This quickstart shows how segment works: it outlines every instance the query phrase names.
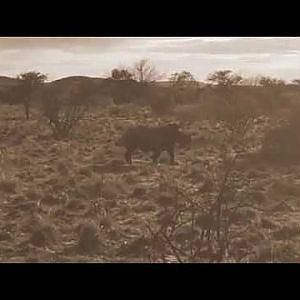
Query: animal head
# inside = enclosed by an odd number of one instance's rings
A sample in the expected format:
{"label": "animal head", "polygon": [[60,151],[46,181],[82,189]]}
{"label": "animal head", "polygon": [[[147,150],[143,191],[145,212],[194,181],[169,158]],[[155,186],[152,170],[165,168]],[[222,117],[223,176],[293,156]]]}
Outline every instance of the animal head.
{"label": "animal head", "polygon": [[124,139],[121,135],[121,137],[118,137],[115,141],[115,146],[120,147],[122,147],[124,144]]}
{"label": "animal head", "polygon": [[168,128],[169,128],[173,131],[177,131],[175,132],[179,131],[180,127],[180,125],[175,123],[170,123],[172,124],[168,124]]}
{"label": "animal head", "polygon": [[189,134],[185,133],[179,131],[177,136],[177,140],[178,144],[182,145],[180,146],[185,146],[189,145],[192,141],[191,136]]}
{"label": "animal head", "polygon": [[185,133],[180,130],[180,125],[173,123],[174,124],[169,124],[168,127],[169,128],[171,129],[172,135],[174,135],[178,144],[182,145],[180,146],[185,146],[191,143],[191,136],[189,134]]}

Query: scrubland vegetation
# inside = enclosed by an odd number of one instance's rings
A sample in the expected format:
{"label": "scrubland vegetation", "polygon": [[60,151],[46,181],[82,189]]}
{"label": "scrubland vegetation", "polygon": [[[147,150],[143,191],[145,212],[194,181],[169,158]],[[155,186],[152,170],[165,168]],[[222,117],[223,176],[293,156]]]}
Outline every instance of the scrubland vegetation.
{"label": "scrubland vegetation", "polygon": [[[298,221],[300,216],[300,139],[299,135],[300,89],[299,80],[288,83],[278,79],[263,77],[248,79],[226,70],[209,74],[206,83],[198,83],[188,71],[173,74],[168,82],[159,81],[159,73],[144,59],[131,69],[113,69],[109,78],[71,77],[49,82],[45,75],[37,72],[23,73],[17,78],[0,77],[0,220],[0,261],[58,262],[83,261],[109,262],[300,262],[300,229]],[[127,129],[135,125],[158,126],[170,123],[180,124],[181,130],[191,136],[192,141],[188,146],[176,148],[175,164],[170,164],[168,154],[162,153],[157,164],[153,163],[148,153],[137,152],[131,164],[126,164],[124,150],[115,143]]]}

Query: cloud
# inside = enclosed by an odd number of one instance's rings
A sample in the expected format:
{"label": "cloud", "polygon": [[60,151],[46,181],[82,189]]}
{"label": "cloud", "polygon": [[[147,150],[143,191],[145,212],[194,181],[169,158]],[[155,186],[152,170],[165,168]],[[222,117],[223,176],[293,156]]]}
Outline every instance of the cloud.
{"label": "cloud", "polygon": [[230,69],[237,72],[254,75],[258,73],[286,78],[300,77],[300,38],[261,38],[215,37],[199,38],[195,37],[173,38],[168,38],[0,38],[0,63],[1,75],[14,76],[23,71],[36,70],[49,74],[50,79],[55,79],[64,76],[76,75],[99,76],[109,73],[112,68],[122,66],[126,67],[143,58],[149,58],[160,72],[170,74],[177,71],[186,70],[190,71],[199,79],[203,79],[211,72],[222,69]]}
{"label": "cloud", "polygon": [[12,50],[16,49],[23,50],[41,50],[58,49],[67,52],[72,52],[76,53],[81,52],[93,52],[111,50],[115,48],[122,47],[122,43],[126,43],[126,39],[102,38],[61,38],[57,37],[53,38],[48,38],[0,38],[1,41],[0,46],[0,51],[7,50]]}
{"label": "cloud", "polygon": [[76,53],[119,52],[119,50],[141,52],[180,53],[184,52],[187,53],[225,54],[266,53],[276,53],[300,51],[300,38],[221,38],[199,38],[195,37],[193,38],[1,38],[0,51],[7,50],[16,50],[14,49],[24,50],[28,49],[32,50],[55,49],[59,49],[65,52]]}
{"label": "cloud", "polygon": [[200,38],[194,38],[181,43],[176,41],[168,44],[161,41],[148,48],[148,51],[167,53],[177,53],[181,52],[190,53],[197,53],[221,55],[226,54],[260,54],[267,53],[265,54],[278,53],[287,53],[300,50],[300,38],[231,38],[227,39],[221,38],[210,39]]}

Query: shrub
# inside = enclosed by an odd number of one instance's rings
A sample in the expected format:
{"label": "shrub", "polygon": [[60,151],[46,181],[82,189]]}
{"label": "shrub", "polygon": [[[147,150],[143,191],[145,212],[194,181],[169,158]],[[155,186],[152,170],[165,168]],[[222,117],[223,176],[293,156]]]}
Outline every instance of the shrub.
{"label": "shrub", "polygon": [[298,118],[299,114],[299,109],[293,111],[290,115],[288,119],[284,124],[269,131],[265,136],[263,142],[261,153],[265,159],[273,162],[282,163],[300,163],[300,151],[299,153],[300,145],[300,137],[298,131],[300,123]]}
{"label": "shrub", "polygon": [[152,98],[150,102],[150,106],[153,113],[157,115],[163,115],[171,113],[174,110],[175,106],[174,100],[172,98],[156,97],[157,98]]}
{"label": "shrub", "polygon": [[49,126],[53,132],[54,137],[58,139],[62,139],[67,137],[75,126],[83,116],[87,108],[83,106],[74,104],[70,105],[64,105],[56,98],[52,99],[52,100],[44,102],[44,115],[48,118],[49,122]]}

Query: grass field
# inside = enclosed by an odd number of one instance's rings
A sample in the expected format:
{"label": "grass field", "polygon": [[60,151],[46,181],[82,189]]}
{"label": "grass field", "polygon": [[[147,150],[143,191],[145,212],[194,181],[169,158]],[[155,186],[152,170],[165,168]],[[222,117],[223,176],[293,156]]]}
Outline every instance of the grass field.
{"label": "grass field", "polygon": [[[191,261],[187,243],[201,235],[201,225],[191,228],[189,224],[180,224],[179,228],[172,231],[172,238],[161,240],[155,234],[167,221],[171,212],[187,204],[189,198],[204,204],[218,194],[218,188],[210,178],[211,174],[218,176],[223,174],[222,156],[226,131],[222,122],[203,120],[194,120],[184,123],[184,130],[192,135],[192,144],[186,149],[176,148],[176,165],[170,165],[168,155],[162,154],[159,165],[154,165],[147,154],[137,152],[132,165],[127,165],[123,158],[124,149],[117,147],[115,142],[127,127],[137,124],[156,124],[178,120],[175,116],[155,117],[148,107],[121,106],[94,109],[81,120],[65,140],[55,140],[45,118],[41,118],[39,111],[32,110],[31,120],[25,121],[23,107],[18,105],[1,105],[0,114],[1,145],[0,210],[0,261],[19,262],[77,262],[81,261],[112,262],[134,262]],[[251,153],[259,153],[263,137],[266,131],[278,121],[278,117],[260,116],[249,132],[249,139],[255,142],[237,162],[235,172],[237,183],[234,187],[235,196],[232,204],[244,204],[239,209],[232,211],[229,237],[230,243],[227,260],[247,262],[252,261],[274,262],[300,261],[300,229],[298,220],[300,216],[300,165],[275,165]],[[210,261],[204,250],[196,256],[195,261]],[[185,194],[178,191],[184,190]]]}

